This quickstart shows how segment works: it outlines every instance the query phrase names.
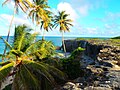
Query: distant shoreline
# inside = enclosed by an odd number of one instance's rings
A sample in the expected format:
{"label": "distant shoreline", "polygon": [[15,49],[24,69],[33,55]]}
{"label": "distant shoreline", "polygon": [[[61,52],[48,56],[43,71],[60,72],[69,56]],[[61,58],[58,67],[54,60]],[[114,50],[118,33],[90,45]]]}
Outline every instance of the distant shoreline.
{"label": "distant shoreline", "polygon": [[[111,38],[116,36],[71,36],[67,35],[69,36],[63,36],[65,37],[69,37],[73,38],[71,37],[76,38],[74,37],[79,38]],[[61,36],[44,36],[47,37],[63,37]],[[40,37],[42,37],[42,35],[37,36]],[[8,37],[6,36],[1,36],[4,37]],[[12,37],[14,36],[9,36]]]}

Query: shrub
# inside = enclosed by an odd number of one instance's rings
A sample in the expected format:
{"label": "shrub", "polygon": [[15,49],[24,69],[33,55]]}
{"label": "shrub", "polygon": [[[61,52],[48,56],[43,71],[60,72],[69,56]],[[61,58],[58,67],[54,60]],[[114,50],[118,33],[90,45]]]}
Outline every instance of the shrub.
{"label": "shrub", "polygon": [[120,36],[116,37],[110,38],[113,39],[120,39]]}
{"label": "shrub", "polygon": [[84,49],[80,47],[78,47],[78,48],[74,50],[71,54],[70,58],[74,58],[74,59],[79,56],[81,56],[81,53],[86,49]]}
{"label": "shrub", "polygon": [[81,57],[81,53],[82,53],[84,49],[80,47],[77,48],[77,49],[72,52],[70,57],[69,58],[61,59],[62,63],[63,71],[67,74],[69,79],[74,79],[80,76],[82,72],[83,74],[83,72],[80,68],[80,58],[77,57]]}

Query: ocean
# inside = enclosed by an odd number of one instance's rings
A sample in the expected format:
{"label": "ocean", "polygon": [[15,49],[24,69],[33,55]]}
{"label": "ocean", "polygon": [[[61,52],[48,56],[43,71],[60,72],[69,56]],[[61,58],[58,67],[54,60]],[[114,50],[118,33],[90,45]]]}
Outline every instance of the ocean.
{"label": "ocean", "polygon": [[[58,36],[45,36],[45,40],[47,40],[52,41],[55,46],[61,46],[62,44],[62,37]],[[0,39],[0,54],[3,54],[5,46],[4,42],[2,42],[4,41]],[[10,36],[9,41],[10,44],[12,44],[13,40],[13,36]],[[64,39],[66,40],[67,39],[74,39],[78,37],[65,37]],[[38,40],[42,38],[40,35],[38,38],[37,36],[37,40]],[[6,41],[7,36],[2,36]],[[1,60],[0,59],[0,61],[1,61]]]}
{"label": "ocean", "polygon": [[[45,40],[49,40],[49,41],[52,41],[55,46],[61,46],[62,45],[62,37],[59,36],[45,36]],[[5,48],[5,44],[4,44],[3,40],[0,39],[0,54],[3,54],[4,51],[4,48]],[[9,41],[10,44],[12,44],[13,41],[13,36],[10,36]],[[75,38],[78,38],[78,37],[64,37],[65,40],[67,40],[67,39],[75,39]],[[38,40],[42,38],[41,36],[38,36],[37,39]],[[92,38],[92,37],[79,37],[79,38]],[[6,40],[7,36],[2,36]],[[0,61],[1,61],[1,58],[0,58]],[[105,39],[104,37],[103,39]],[[93,37],[94,38],[94,37]],[[99,37],[98,37],[99,38]]]}

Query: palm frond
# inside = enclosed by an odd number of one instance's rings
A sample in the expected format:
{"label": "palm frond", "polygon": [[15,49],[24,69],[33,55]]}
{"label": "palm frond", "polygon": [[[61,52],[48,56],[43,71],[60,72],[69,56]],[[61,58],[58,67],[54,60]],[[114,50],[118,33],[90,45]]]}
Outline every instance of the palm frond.
{"label": "palm frond", "polygon": [[6,62],[0,62],[0,66],[3,66],[8,64],[12,62],[8,61],[4,61]]}
{"label": "palm frond", "polygon": [[[8,76],[9,76],[10,73],[14,65],[14,64],[15,63],[11,62],[5,65],[0,68],[0,81],[3,80]],[[6,63],[7,63],[7,62],[6,61]]]}
{"label": "palm frond", "polygon": [[[47,80],[53,84],[55,83],[54,78],[49,74],[48,69],[45,65],[42,64],[44,63],[38,63],[34,61],[28,60],[24,60],[23,62],[26,66],[28,68],[31,70],[36,72],[40,74],[38,75],[40,75],[44,76]],[[33,69],[33,67],[34,67],[34,68]]]}
{"label": "palm frond", "polygon": [[6,0],[2,3],[2,7],[4,5],[9,1],[11,0]]}
{"label": "palm frond", "polygon": [[28,65],[22,64],[21,67],[20,67],[18,72],[17,72],[13,81],[12,89],[15,90],[40,90],[39,83],[38,84],[39,81],[36,76],[35,76],[31,70],[28,70],[30,69],[26,66]]}
{"label": "palm frond", "polygon": [[60,79],[65,80],[67,77],[63,72],[53,66],[47,65],[49,64],[42,63],[42,65],[46,66],[48,70],[48,72],[52,74],[54,78],[55,77],[58,77]]}
{"label": "palm frond", "polygon": [[0,40],[1,38],[7,46],[11,49],[12,49],[12,46],[5,40],[0,36]]}
{"label": "palm frond", "polygon": [[69,29],[68,25],[73,26],[70,22],[72,22],[72,20],[67,18],[69,15],[70,14],[66,14],[65,11],[60,11],[62,12],[58,12],[58,15],[55,15],[54,20],[54,26],[57,26],[54,28],[58,27],[59,24],[60,28],[60,32],[62,31],[66,32],[64,31],[69,31]]}

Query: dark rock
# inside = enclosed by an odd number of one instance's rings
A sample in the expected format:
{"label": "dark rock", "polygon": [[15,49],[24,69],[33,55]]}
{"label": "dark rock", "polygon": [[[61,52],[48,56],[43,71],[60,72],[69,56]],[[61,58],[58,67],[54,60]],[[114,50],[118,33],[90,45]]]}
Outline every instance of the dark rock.
{"label": "dark rock", "polygon": [[62,47],[58,46],[57,45],[56,50],[61,50],[61,48]]}
{"label": "dark rock", "polygon": [[109,69],[105,67],[103,67],[104,72],[105,71],[109,71]]}
{"label": "dark rock", "polygon": [[71,82],[67,82],[62,88],[61,90],[81,90],[80,85],[79,83],[75,84]]}
{"label": "dark rock", "polygon": [[113,90],[111,88],[103,87],[98,87],[90,86],[83,89],[86,90]]}
{"label": "dark rock", "polygon": [[[95,44],[94,41],[91,42],[83,40],[76,40],[74,41],[66,40],[66,45],[67,51],[69,51],[71,52],[78,47],[86,48],[85,49],[83,56],[83,57],[80,58],[80,62],[83,70],[84,70],[85,74],[84,77],[80,77],[74,80],[74,84],[72,88],[73,89],[65,89],[68,90],[75,90],[74,87],[78,87],[76,89],[80,90],[81,87],[84,90],[120,90],[120,71],[112,71],[114,70],[110,69],[114,67],[114,64],[120,65],[120,48],[116,46],[112,45],[107,42],[103,42],[100,44]],[[113,61],[116,61],[116,63],[111,62]],[[78,85],[81,84],[83,85]]]}
{"label": "dark rock", "polygon": [[94,59],[98,58],[97,57],[97,55],[102,48],[102,45],[96,45],[92,44],[87,41],[83,40],[65,40],[66,51],[69,52],[71,52],[79,47],[85,48],[85,49],[84,53],[88,56]]}
{"label": "dark rock", "polygon": [[108,67],[113,67],[113,65],[112,64],[107,62],[103,62],[103,64],[101,65]]}

